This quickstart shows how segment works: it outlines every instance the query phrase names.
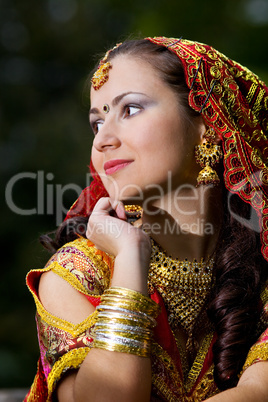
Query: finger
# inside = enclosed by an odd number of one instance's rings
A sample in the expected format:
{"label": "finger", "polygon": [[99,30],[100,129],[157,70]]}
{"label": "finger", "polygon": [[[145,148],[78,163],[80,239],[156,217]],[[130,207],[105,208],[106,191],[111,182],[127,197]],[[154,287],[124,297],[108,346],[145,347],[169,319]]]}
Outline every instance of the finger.
{"label": "finger", "polygon": [[126,220],[126,215],[123,203],[121,201],[115,200],[110,199],[112,198],[106,197],[102,197],[97,203],[92,213],[96,216],[99,215],[108,215],[114,217],[116,217],[123,220]]}
{"label": "finger", "polygon": [[122,220],[127,220],[126,214],[125,211],[124,205],[121,201],[117,201],[114,203],[113,201],[112,204],[113,209],[115,212],[117,217]]}
{"label": "finger", "polygon": [[99,199],[94,208],[91,215],[110,215],[110,211],[113,209],[112,206],[111,199],[108,197],[101,197],[103,198]]}

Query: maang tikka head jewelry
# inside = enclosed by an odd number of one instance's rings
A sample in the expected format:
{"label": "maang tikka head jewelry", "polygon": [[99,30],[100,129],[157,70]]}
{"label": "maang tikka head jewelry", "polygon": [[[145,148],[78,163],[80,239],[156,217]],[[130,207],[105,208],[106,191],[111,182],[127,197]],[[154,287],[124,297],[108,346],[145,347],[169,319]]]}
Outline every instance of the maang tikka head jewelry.
{"label": "maang tikka head jewelry", "polygon": [[108,81],[109,75],[109,71],[112,67],[111,63],[107,60],[111,51],[112,51],[121,45],[123,43],[118,44],[108,51],[106,53],[103,59],[101,60],[99,65],[91,80],[92,85],[94,89],[94,90],[98,90],[102,87],[104,83]]}
{"label": "maang tikka head jewelry", "polygon": [[211,128],[209,128],[204,135],[205,141],[203,144],[195,146],[195,152],[196,162],[200,164],[203,169],[199,173],[197,180],[197,186],[203,184],[207,185],[209,184],[218,185],[220,181],[217,172],[210,166],[214,166],[217,163],[219,163],[219,161],[222,156],[222,151],[220,146],[213,144],[213,140],[215,140],[215,131]]}

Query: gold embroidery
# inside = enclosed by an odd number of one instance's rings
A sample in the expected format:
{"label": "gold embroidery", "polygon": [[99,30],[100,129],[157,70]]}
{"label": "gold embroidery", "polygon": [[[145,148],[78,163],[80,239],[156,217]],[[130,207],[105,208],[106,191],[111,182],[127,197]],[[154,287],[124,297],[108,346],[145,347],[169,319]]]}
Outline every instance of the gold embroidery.
{"label": "gold embroidery", "polygon": [[243,367],[241,375],[249,366],[259,361],[267,361],[268,359],[268,341],[266,342],[258,343],[253,345],[250,350],[247,356],[247,358]]}
{"label": "gold embroidery", "polygon": [[261,107],[260,105],[264,96],[266,91],[263,88],[259,93],[253,107],[253,114],[256,116],[258,116],[260,109],[261,111]]}
{"label": "gold embroidery", "polygon": [[50,265],[49,266],[50,270],[55,273],[59,276],[61,277],[73,287],[80,292],[86,295],[90,295],[90,294],[81,283],[74,274],[70,272],[70,271],[63,267],[56,261],[55,261]]}
{"label": "gold embroidery", "polygon": [[203,401],[219,393],[219,390],[215,384],[213,374],[214,366],[211,366],[211,367],[205,374],[195,388],[193,393],[189,399],[189,397],[185,400],[188,402],[194,402]]}
{"label": "gold embroidery", "polygon": [[253,82],[248,93],[246,97],[248,103],[250,103],[252,100],[256,90],[258,87],[258,85],[257,84]]}
{"label": "gold embroidery", "polygon": [[268,286],[267,284],[261,293],[261,299],[264,306],[268,304]]}
{"label": "gold embroidery", "polygon": [[[160,395],[160,396],[165,398],[165,401],[170,402],[184,401],[185,402],[200,402],[220,392],[215,384],[213,375],[214,365],[210,367],[200,380],[196,386],[195,385],[204,363],[204,360],[209,348],[213,334],[211,333],[205,337],[199,352],[195,368],[193,370],[190,376],[190,382],[185,387],[173,361],[166,351],[162,349],[160,345],[156,344],[153,344],[152,353],[161,364],[160,368],[156,364],[156,370],[153,370],[152,381],[153,385]],[[165,370],[168,372],[170,379],[166,379]],[[153,369],[155,363],[153,357]]]}
{"label": "gold embroidery", "polygon": [[95,324],[96,320],[96,311],[95,311],[79,324],[74,324],[55,316],[51,314],[44,308],[39,300],[35,294],[34,296],[35,300],[38,314],[40,315],[41,319],[45,321],[48,325],[58,328],[70,333],[73,337],[77,337],[80,333],[85,331],[88,327],[90,327]]}
{"label": "gold embroidery", "polygon": [[180,355],[181,366],[183,374],[183,377],[186,379],[190,369],[187,357],[186,351],[182,346],[180,342],[177,338],[173,332],[174,339],[175,337],[177,347]]}
{"label": "gold embroidery", "polygon": [[76,239],[74,242],[68,243],[63,247],[75,247],[80,251],[85,254],[86,257],[90,258],[91,262],[91,265],[94,270],[95,275],[95,279],[98,279],[102,285],[104,289],[109,287],[110,281],[110,276],[111,272],[110,270],[109,263],[112,267],[113,263],[114,257],[110,256],[107,256],[107,262],[103,260],[102,255],[98,253],[98,249],[94,245],[90,246],[91,243],[85,238],[81,237],[82,238]]}
{"label": "gold embroidery", "polygon": [[152,382],[153,384],[157,384],[157,388],[165,398],[165,401],[170,402],[178,402],[178,398],[174,396],[166,384],[164,379],[154,374],[152,374]]}
{"label": "gold embroidery", "polygon": [[175,365],[173,361],[169,355],[159,344],[153,343],[152,346],[152,353],[156,358],[162,365],[163,369],[167,371],[169,374],[172,382],[173,390],[170,387],[166,380],[162,370],[153,370],[152,379],[152,383],[156,389],[160,391],[160,393],[164,396],[166,401],[171,402],[175,402],[181,399],[178,399],[178,395],[182,398],[184,393],[182,380],[180,377]]}
{"label": "gold embroidery", "polygon": [[200,374],[203,367],[204,361],[208,351],[213,337],[213,333],[209,333],[209,334],[205,336],[198,351],[196,358],[191,368],[186,381],[185,386],[185,387],[188,393],[191,390],[197,379]]}
{"label": "gold embroidery", "polygon": [[84,360],[91,348],[86,347],[84,348],[74,349],[62,356],[54,365],[51,371],[48,376],[47,380],[48,388],[48,401],[51,401],[52,394],[56,387],[57,382],[58,382],[64,372],[65,373],[68,369],[78,369]]}
{"label": "gold embroidery", "polygon": [[45,371],[50,370],[55,363],[63,354],[67,353],[71,350],[81,347],[92,347],[92,341],[91,332],[93,327],[91,326],[85,329],[80,328],[83,332],[79,333],[77,337],[74,337],[68,332],[58,328],[58,327],[48,325],[37,313],[37,325],[39,337],[39,342],[41,353],[43,357],[43,367]]}

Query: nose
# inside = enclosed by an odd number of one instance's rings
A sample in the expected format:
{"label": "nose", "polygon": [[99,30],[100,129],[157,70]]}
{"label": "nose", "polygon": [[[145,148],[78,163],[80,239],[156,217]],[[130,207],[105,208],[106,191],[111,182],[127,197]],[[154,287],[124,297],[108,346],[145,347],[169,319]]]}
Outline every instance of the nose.
{"label": "nose", "polygon": [[96,135],[93,142],[93,146],[97,151],[102,152],[115,148],[115,149],[119,147],[121,143],[121,142],[113,124],[109,124],[107,120],[106,122],[104,122],[101,128],[97,134]]}

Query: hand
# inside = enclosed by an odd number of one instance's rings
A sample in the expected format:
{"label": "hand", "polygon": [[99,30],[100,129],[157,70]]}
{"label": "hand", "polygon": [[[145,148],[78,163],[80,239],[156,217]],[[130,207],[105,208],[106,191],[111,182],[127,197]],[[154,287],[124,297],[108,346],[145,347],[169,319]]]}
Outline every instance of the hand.
{"label": "hand", "polygon": [[95,244],[97,248],[116,257],[125,250],[129,250],[138,247],[144,249],[148,249],[149,253],[151,249],[150,240],[146,233],[127,222],[126,214],[123,203],[119,201],[113,200],[107,197],[102,197],[97,203],[89,219],[86,234],[88,239],[89,239]]}

